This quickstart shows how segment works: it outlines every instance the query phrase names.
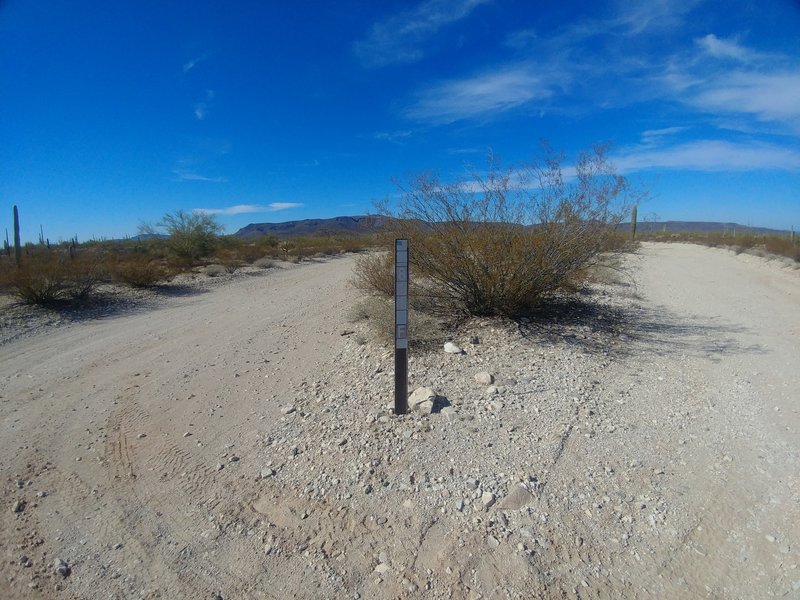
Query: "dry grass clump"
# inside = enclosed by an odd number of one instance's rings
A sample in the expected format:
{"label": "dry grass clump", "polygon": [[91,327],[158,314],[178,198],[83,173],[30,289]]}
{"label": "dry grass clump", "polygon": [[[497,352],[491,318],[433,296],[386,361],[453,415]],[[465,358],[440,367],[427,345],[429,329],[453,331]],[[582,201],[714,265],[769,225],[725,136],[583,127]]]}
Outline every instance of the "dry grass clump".
{"label": "dry grass clump", "polygon": [[[358,302],[351,310],[349,317],[351,322],[367,321],[371,338],[382,345],[391,345],[394,340],[394,305],[390,299],[376,296],[369,296]],[[412,349],[431,349],[442,344],[445,336],[443,322],[425,313],[410,309],[409,314],[409,344]]]}
{"label": "dry grass clump", "polygon": [[263,257],[254,261],[252,265],[254,267],[262,269],[268,269],[273,268],[277,265],[273,259],[267,257]]}

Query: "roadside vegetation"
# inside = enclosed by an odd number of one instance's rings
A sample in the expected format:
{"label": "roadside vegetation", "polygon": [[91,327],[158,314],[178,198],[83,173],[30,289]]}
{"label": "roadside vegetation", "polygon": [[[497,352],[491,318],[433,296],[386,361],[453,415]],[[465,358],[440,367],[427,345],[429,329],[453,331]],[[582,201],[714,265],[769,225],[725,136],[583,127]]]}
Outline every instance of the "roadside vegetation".
{"label": "roadside vegetation", "polygon": [[694,243],[711,247],[720,247],[729,249],[737,254],[745,252],[765,257],[774,256],[783,256],[800,264],[800,236],[789,233],[781,235],[777,234],[772,235],[752,233],[732,230],[728,232],[674,232],[668,231],[642,233],[636,238],[643,241],[678,242]]}
{"label": "roadside vegetation", "polygon": [[375,242],[368,236],[339,236],[299,237],[286,240],[271,236],[263,236],[248,240],[220,235],[221,226],[209,215],[179,211],[167,215],[156,225],[143,224],[137,238],[121,240],[93,240],[82,243],[73,240],[52,244],[42,236],[38,244],[28,243],[19,247],[18,260],[15,246],[7,242],[0,258],[0,294],[12,296],[25,303],[49,307],[73,306],[91,302],[99,286],[111,284],[137,288],[155,288],[183,273],[204,273],[210,276],[229,274],[249,265],[263,270],[275,266],[278,261],[298,262],[350,252],[360,252]]}
{"label": "roadside vegetation", "polygon": [[[603,254],[620,252],[629,247],[630,234],[615,231],[619,224],[641,194],[613,169],[601,145],[579,155],[571,177],[562,168],[563,156],[548,151],[542,161],[505,169],[490,163],[485,173],[473,172],[469,182],[446,183],[434,174],[425,173],[399,184],[402,196],[397,208],[380,207],[394,227],[388,238],[399,237],[409,239],[411,276],[410,307],[420,312],[452,321],[472,316],[517,318],[531,313],[547,296],[575,286]],[[362,256],[356,268],[355,284],[366,293],[389,300],[394,291],[392,256],[389,252]]]}

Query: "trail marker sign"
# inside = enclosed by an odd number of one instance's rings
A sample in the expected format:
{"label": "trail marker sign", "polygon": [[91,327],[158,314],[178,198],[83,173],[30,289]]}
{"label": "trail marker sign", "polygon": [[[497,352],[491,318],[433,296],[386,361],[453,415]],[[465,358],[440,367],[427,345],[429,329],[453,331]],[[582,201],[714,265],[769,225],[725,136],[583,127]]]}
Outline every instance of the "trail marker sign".
{"label": "trail marker sign", "polygon": [[408,388],[408,288],[409,272],[409,248],[407,239],[396,239],[395,244],[395,414],[405,414],[407,410]]}

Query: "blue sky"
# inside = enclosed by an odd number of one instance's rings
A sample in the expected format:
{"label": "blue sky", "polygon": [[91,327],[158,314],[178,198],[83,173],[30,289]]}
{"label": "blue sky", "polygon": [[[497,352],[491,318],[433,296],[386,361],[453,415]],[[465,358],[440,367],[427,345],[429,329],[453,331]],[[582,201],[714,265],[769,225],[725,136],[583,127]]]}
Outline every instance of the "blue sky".
{"label": "blue sky", "polygon": [[139,221],[157,221],[166,211],[201,209],[213,210],[230,233],[249,223],[368,213],[374,200],[397,195],[392,178],[434,169],[447,181],[463,178],[469,165],[481,168],[489,151],[509,165],[536,157],[542,139],[571,156],[597,142],[610,142],[616,168],[650,190],[650,199],[640,207],[640,218],[729,221],[777,228],[800,227],[800,4],[786,0],[755,3],[682,1],[540,2],[501,0],[426,0],[421,2],[191,1],[40,2],[0,0],[0,226],[11,228],[11,205],[19,205],[24,239],[36,240],[41,224],[50,240],[135,235]]}

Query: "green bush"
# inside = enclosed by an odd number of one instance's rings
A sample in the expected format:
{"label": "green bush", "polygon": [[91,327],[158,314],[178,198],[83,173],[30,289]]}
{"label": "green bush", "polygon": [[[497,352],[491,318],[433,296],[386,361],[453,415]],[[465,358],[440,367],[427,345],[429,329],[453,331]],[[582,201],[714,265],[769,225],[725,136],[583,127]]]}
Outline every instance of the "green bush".
{"label": "green bush", "polygon": [[140,234],[152,234],[157,233],[158,228],[165,230],[168,236],[167,244],[170,251],[178,260],[179,265],[194,262],[203,257],[210,256],[218,246],[223,228],[216,220],[213,215],[200,212],[188,212],[179,210],[173,213],[167,213],[155,227],[148,224],[142,224],[139,228]]}

